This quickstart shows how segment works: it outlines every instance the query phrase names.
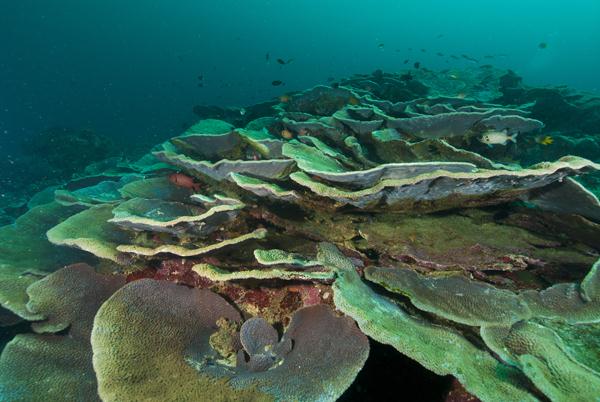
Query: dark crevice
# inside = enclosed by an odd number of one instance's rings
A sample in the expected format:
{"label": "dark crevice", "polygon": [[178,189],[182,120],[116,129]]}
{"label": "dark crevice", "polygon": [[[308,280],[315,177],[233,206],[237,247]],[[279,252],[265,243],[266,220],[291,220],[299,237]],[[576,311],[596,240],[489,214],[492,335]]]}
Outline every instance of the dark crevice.
{"label": "dark crevice", "polygon": [[[408,358],[397,351],[391,346],[380,343],[370,339],[370,353],[365,365],[356,378],[354,382],[339,399],[340,402],[352,402],[357,401],[364,402],[410,400],[417,400],[421,402],[430,402],[444,401],[452,384],[452,376],[439,376],[425,368],[415,361]],[[413,399],[410,395],[418,395],[418,399]]]}
{"label": "dark crevice", "polygon": [[21,322],[11,326],[4,327],[0,327],[0,352],[3,351],[7,343],[11,341],[16,335],[21,334],[30,333],[32,332],[30,322],[26,321]]}

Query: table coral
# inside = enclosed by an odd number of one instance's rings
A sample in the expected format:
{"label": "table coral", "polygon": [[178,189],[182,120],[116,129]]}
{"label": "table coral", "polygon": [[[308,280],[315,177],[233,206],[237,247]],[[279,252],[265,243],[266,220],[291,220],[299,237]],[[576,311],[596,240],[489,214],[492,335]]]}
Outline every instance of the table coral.
{"label": "table coral", "polygon": [[[42,391],[19,376],[31,370],[40,383],[53,381],[85,400],[273,400],[337,400],[354,380],[369,355],[368,337],[390,346],[438,375],[451,375],[462,384],[453,390],[485,400],[591,400],[600,393],[598,358],[600,210],[595,184],[600,160],[587,160],[575,145],[539,158],[537,136],[563,125],[534,101],[559,106],[561,111],[579,116],[589,107],[584,103],[569,104],[566,91],[526,88],[514,73],[485,67],[457,72],[413,71],[411,77],[379,71],[342,80],[338,86],[315,86],[248,109],[250,118],[206,107],[198,112],[228,119],[206,118],[134,162],[98,163],[65,185],[44,191],[13,225],[0,228],[0,324],[13,325],[19,320],[31,321],[33,333],[17,335],[0,356],[0,395],[31,400]],[[518,145],[487,147],[477,139],[488,130],[519,132]],[[580,142],[576,130],[561,131],[569,144]],[[73,381],[68,364],[81,369],[81,382]],[[63,268],[65,264],[85,261],[93,265]]]}

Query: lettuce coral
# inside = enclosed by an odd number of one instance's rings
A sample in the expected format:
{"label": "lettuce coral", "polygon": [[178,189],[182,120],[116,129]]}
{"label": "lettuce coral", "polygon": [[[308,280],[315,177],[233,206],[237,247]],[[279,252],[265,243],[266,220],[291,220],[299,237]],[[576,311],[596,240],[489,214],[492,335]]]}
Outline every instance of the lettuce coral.
{"label": "lettuce coral", "polygon": [[[137,160],[99,163],[64,185],[41,192],[15,224],[0,228],[0,325],[29,321],[33,332],[15,336],[0,356],[0,398],[34,400],[40,396],[105,401],[158,400],[330,401],[339,398],[355,379],[369,355],[369,339],[386,344],[439,376],[454,376],[469,393],[482,400],[592,400],[600,393],[598,354],[600,201],[577,177],[600,171],[599,161],[565,153],[533,165],[525,154],[536,147],[535,136],[545,131],[545,116],[512,73],[486,67],[467,71],[449,82],[444,72],[419,71],[410,76],[380,72],[343,80],[336,87],[319,86],[252,107],[251,118],[237,116],[232,120],[204,119]],[[486,147],[477,139],[488,130],[520,131],[519,145]],[[540,99],[564,95],[539,91]]]}

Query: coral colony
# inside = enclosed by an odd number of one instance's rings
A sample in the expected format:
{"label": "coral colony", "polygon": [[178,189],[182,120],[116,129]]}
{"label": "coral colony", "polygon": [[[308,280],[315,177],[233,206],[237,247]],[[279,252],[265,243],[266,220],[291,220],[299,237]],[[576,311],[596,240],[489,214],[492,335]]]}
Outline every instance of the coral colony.
{"label": "coral colony", "polygon": [[453,375],[469,393],[483,401],[593,400],[600,395],[600,261],[600,204],[593,193],[600,165],[582,157],[600,147],[589,130],[600,128],[600,100],[563,89],[525,87],[514,73],[485,67],[440,74],[424,69],[403,74],[373,73],[282,96],[276,101],[245,108],[234,123],[206,118],[132,163],[120,161],[93,173],[76,177],[47,197],[38,197],[14,224],[0,228],[0,321],[5,326],[31,321],[32,331],[14,336],[0,357],[0,390],[5,400],[166,401],[335,401],[353,382],[369,355],[369,338],[390,346],[438,375]]}

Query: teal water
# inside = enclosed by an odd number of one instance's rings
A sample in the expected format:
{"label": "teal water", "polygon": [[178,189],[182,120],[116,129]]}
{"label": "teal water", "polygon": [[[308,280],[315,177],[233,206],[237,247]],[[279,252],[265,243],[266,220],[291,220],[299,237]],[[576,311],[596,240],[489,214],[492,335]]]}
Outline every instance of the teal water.
{"label": "teal water", "polygon": [[[38,400],[47,393],[51,400],[135,400],[110,396],[113,387],[157,401],[164,394],[183,401],[186,390],[161,354],[173,344],[162,323],[190,331],[190,355],[181,356],[194,375],[210,373],[241,388],[255,368],[268,395],[319,395],[322,400],[361,401],[404,400],[443,401],[505,400],[503,392],[545,400],[586,400],[600,388],[598,356],[600,264],[600,0],[460,0],[450,1],[266,0],[122,0],[0,1],[0,401]],[[305,361],[281,337],[297,311],[316,306],[347,323],[329,327],[333,319],[308,318],[309,326],[297,330]],[[227,308],[239,315],[238,327],[218,327],[223,345],[212,344],[216,321]],[[241,323],[262,316],[270,319],[245,335],[263,349],[243,346]],[[185,291],[211,291],[216,300],[187,304]],[[193,387],[205,380],[192,375],[192,394],[211,401],[214,388]],[[124,372],[92,368],[92,354],[111,361]],[[318,366],[290,379],[288,361]],[[138,356],[157,349],[156,367],[147,371]],[[66,390],[44,389],[57,376]],[[526,337],[511,344],[504,330]],[[206,325],[193,314],[215,313]],[[350,331],[347,345],[336,341],[339,333]],[[119,316],[119,299],[124,293],[126,316]],[[326,394],[318,383],[331,373]],[[284,268],[264,279],[270,267]],[[143,290],[149,281],[160,290]]]}
{"label": "teal water", "polygon": [[[338,78],[379,68],[392,72],[401,69],[406,59],[432,69],[469,66],[473,63],[463,59],[455,60],[447,56],[465,54],[498,67],[513,69],[530,84],[564,84],[588,91],[597,91],[600,86],[600,3],[594,0],[533,0],[445,1],[439,0],[411,1],[304,0],[300,2],[227,0],[212,2],[192,0],[170,1],[87,1],[67,0],[56,2],[26,0],[18,2],[3,2],[0,14],[0,149],[14,149],[21,138],[54,126],[86,128],[117,138],[124,137],[150,145],[180,131],[182,126],[193,122],[192,106],[199,104],[210,104],[243,106],[279,96],[283,88],[270,86],[273,80],[285,81],[285,90],[298,90],[325,82],[328,77]],[[295,60],[284,67],[276,63],[277,58]],[[198,88],[197,76],[204,75],[204,88]],[[537,47],[541,42],[547,43],[547,49]],[[265,61],[266,53],[270,53],[270,64]]]}

